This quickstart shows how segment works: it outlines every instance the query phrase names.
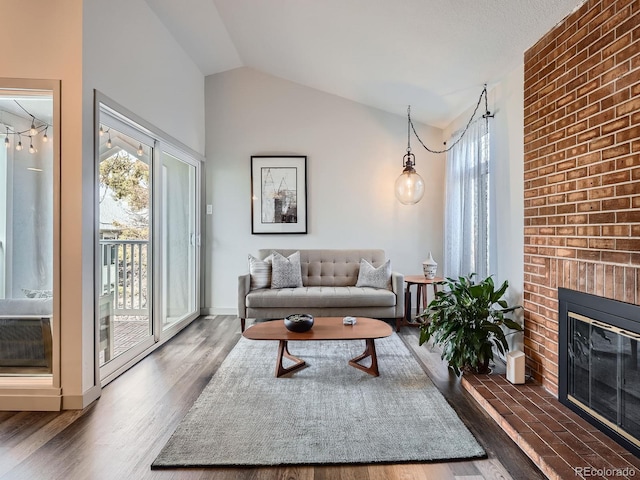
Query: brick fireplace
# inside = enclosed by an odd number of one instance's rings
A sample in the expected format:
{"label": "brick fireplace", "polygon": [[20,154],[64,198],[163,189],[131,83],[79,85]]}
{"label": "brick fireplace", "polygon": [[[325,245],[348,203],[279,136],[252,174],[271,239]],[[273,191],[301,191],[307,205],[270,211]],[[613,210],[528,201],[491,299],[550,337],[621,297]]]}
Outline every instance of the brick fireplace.
{"label": "brick fireplace", "polygon": [[524,264],[525,352],[532,375],[554,394],[558,394],[558,287],[565,288],[638,305],[640,301],[640,28],[640,0],[588,0],[525,53],[525,127],[524,136],[525,253]]}

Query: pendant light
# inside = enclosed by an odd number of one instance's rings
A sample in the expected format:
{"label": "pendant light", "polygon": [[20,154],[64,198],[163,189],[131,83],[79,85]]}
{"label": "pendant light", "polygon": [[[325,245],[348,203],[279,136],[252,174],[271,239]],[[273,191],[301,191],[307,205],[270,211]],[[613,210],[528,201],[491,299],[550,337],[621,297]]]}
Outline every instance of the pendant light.
{"label": "pendant light", "polygon": [[423,197],[425,190],[425,184],[423,179],[416,171],[414,167],[415,163],[415,155],[411,153],[410,138],[410,129],[411,125],[410,118],[410,107],[408,107],[408,121],[407,152],[403,158],[403,172],[395,182],[395,196],[403,205],[412,205],[418,203]]}
{"label": "pendant light", "polygon": [[410,105],[407,110],[408,124],[407,153],[403,156],[403,172],[397,179],[395,183],[395,196],[402,204],[411,205],[418,203],[424,195],[425,191],[425,184],[423,178],[415,171],[415,156],[411,153],[410,136],[412,131],[421,145],[430,153],[435,154],[440,154],[448,152],[458,144],[467,132],[478,111],[484,97],[485,112],[481,117],[487,121],[495,116],[488,110],[487,85],[485,84],[471,117],[462,132],[452,144],[445,148],[440,150],[433,150],[426,146],[424,142],[420,139],[411,120],[410,111]]}

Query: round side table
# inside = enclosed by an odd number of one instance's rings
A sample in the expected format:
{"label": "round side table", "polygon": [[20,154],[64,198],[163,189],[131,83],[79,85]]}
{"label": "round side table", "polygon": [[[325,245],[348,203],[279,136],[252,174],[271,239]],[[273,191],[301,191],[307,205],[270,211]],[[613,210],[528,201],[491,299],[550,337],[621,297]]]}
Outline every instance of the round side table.
{"label": "round side table", "polygon": [[406,285],[405,296],[405,317],[401,322],[397,322],[396,329],[398,332],[401,326],[418,326],[422,323],[411,320],[411,312],[412,308],[411,295],[411,288],[413,285],[417,285],[416,300],[416,305],[415,312],[416,316],[420,314],[423,309],[427,307],[427,285],[433,285],[434,294],[438,292],[438,287],[437,283],[445,280],[444,278],[436,277],[432,279],[428,279],[423,275],[408,275],[403,278]]}

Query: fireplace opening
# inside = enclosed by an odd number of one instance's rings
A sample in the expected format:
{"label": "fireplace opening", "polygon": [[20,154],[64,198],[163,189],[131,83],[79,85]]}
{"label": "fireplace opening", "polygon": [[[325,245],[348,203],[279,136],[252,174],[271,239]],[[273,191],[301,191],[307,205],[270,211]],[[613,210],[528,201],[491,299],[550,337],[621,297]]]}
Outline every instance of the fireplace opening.
{"label": "fireplace opening", "polygon": [[640,338],[640,306],[630,304],[567,289],[559,288],[559,400],[588,421],[636,455],[640,457],[640,367],[638,363],[638,342]]}

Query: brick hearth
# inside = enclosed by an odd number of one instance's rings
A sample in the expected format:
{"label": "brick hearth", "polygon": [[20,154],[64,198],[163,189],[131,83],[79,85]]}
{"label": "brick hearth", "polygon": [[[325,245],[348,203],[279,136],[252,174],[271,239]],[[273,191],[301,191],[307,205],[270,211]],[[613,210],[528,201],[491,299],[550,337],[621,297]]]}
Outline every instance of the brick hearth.
{"label": "brick hearth", "polygon": [[462,378],[462,385],[485,410],[520,447],[548,478],[555,480],[577,479],[628,478],[638,478],[640,474],[640,460],[559,402],[554,396],[540,385],[532,382],[522,385],[514,385],[508,382],[503,375],[469,375],[465,373]]}

